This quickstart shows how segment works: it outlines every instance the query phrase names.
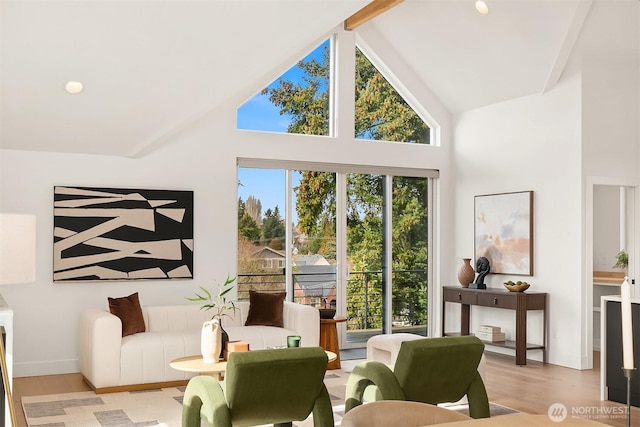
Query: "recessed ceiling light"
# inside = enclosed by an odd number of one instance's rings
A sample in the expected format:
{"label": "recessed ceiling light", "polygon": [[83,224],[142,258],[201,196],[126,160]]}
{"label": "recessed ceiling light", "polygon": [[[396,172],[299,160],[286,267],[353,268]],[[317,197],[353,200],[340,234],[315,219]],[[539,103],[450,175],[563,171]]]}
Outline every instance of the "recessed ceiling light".
{"label": "recessed ceiling light", "polygon": [[487,5],[484,1],[480,0],[477,0],[475,3],[475,7],[479,13],[485,15],[489,13],[489,10]]}
{"label": "recessed ceiling light", "polygon": [[70,81],[66,83],[65,87],[66,91],[70,94],[77,94],[83,91],[83,83],[74,81]]}

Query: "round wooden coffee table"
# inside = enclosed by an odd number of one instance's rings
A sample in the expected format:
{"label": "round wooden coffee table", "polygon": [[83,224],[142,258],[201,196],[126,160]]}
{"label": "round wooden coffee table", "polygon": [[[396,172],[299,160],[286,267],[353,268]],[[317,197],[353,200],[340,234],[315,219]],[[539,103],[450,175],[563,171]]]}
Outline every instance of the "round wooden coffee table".
{"label": "round wooden coffee table", "polygon": [[[204,363],[201,355],[195,355],[193,356],[188,356],[175,359],[170,362],[170,367],[179,371],[195,373],[202,375],[208,375],[212,376],[218,380],[222,379],[223,375],[226,370],[227,362],[223,361],[216,363]],[[329,351],[325,351],[328,358],[328,364],[336,360],[338,356],[336,353]]]}
{"label": "round wooden coffee table", "polygon": [[202,375],[210,375],[219,380],[222,380],[222,374],[226,371],[227,362],[223,361],[216,363],[204,363],[201,355],[194,356],[188,356],[175,359],[170,362],[170,367],[179,371],[196,373]]}

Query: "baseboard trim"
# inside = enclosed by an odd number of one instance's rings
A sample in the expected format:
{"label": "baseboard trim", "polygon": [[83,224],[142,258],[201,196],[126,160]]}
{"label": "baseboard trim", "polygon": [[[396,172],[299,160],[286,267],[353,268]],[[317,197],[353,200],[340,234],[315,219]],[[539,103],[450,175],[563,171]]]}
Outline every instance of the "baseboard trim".
{"label": "baseboard trim", "polygon": [[79,360],[77,359],[60,360],[43,362],[26,362],[16,363],[14,354],[13,367],[13,377],[20,377],[43,376],[49,375],[66,374],[76,373],[80,372]]}

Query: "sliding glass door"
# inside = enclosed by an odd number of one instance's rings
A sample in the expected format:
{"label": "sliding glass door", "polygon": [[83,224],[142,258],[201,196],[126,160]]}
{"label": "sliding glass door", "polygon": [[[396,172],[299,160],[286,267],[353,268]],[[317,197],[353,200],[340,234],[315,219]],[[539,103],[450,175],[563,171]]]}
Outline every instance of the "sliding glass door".
{"label": "sliding glass door", "polygon": [[384,333],[407,332],[427,335],[429,218],[429,178],[358,172],[331,172],[312,170],[280,170],[239,167],[238,234],[238,260],[239,298],[246,298],[250,289],[269,291],[287,290],[289,300],[317,307],[337,307],[339,316],[347,317],[347,322],[339,324],[341,347],[362,347],[370,336]]}
{"label": "sliding glass door", "polygon": [[427,295],[428,201],[428,179],[371,174],[347,174],[346,186],[347,260],[349,272],[346,284],[347,319],[345,345],[365,342],[371,336],[383,333],[409,332],[427,336]]}

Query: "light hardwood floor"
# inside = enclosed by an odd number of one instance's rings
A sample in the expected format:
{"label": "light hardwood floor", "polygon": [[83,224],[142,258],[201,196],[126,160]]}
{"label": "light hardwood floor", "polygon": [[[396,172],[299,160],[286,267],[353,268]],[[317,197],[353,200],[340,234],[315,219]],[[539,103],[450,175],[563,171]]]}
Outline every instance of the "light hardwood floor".
{"label": "light hardwood floor", "polygon": [[[581,371],[552,365],[529,361],[526,366],[516,366],[512,357],[487,352],[485,382],[490,401],[530,414],[546,414],[550,406],[555,403],[561,403],[571,412],[591,413],[587,417],[605,424],[616,426],[626,426],[626,419],[619,416],[607,415],[608,408],[619,408],[625,406],[614,402],[601,401],[599,390],[600,385],[599,368]],[[24,396],[50,394],[90,390],[79,374],[15,378],[13,396],[16,412],[18,427],[26,427],[20,399]],[[633,407],[631,425],[640,425],[640,409]],[[599,354],[595,352],[594,365],[599,367]]]}

